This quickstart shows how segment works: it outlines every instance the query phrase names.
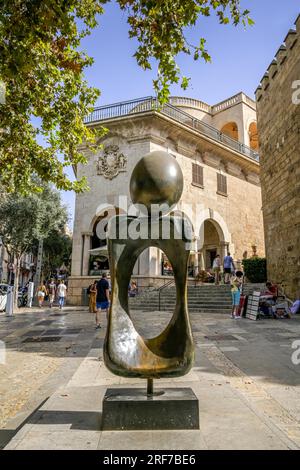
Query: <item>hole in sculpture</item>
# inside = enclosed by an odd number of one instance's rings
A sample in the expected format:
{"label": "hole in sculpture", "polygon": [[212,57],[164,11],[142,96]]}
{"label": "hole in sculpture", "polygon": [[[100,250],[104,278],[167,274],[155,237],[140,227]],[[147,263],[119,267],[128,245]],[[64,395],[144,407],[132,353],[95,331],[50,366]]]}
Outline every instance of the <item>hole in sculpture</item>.
{"label": "hole in sculpture", "polygon": [[[129,288],[129,305],[130,315],[136,329],[140,335],[147,339],[158,336],[167,326],[172,318],[175,306],[176,292],[172,266],[164,252],[158,248],[151,247],[144,250],[137,259],[131,278]],[[160,277],[155,276],[155,285],[148,274],[150,264],[151,272],[161,272],[163,264],[168,267],[168,274]],[[159,295],[161,304],[161,312],[159,312]],[[161,287],[167,284],[165,288],[158,290]],[[131,295],[135,298],[130,299]]]}

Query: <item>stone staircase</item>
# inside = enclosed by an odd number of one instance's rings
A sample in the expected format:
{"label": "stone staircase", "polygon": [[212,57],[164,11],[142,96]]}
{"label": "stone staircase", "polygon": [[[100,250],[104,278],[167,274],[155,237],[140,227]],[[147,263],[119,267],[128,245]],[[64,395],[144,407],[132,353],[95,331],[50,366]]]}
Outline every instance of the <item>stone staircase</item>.
{"label": "stone staircase", "polygon": [[[188,304],[189,312],[204,313],[219,313],[230,314],[231,310],[231,297],[230,286],[226,285],[214,286],[216,285],[203,285],[199,286],[188,286]],[[173,311],[175,306],[176,292],[174,285],[163,289],[160,293],[160,301],[159,298],[159,291],[155,290],[145,290],[135,297],[129,299],[130,309],[134,310],[149,311]]]}

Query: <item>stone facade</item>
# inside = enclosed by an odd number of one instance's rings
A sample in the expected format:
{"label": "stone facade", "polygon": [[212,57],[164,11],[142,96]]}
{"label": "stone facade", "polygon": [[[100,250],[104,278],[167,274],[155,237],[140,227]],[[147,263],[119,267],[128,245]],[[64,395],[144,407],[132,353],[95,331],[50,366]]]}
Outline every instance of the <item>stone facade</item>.
{"label": "stone facade", "polygon": [[[16,266],[14,262],[13,258],[11,258],[4,246],[0,244],[0,283],[9,284],[13,281],[15,274],[15,270]],[[24,253],[21,258],[20,263],[19,286],[24,286],[34,276],[35,270],[35,256],[31,253]]]}
{"label": "stone facade", "polygon": [[[83,287],[87,287],[91,281],[90,256],[97,247],[97,224],[113,215],[115,207],[121,213],[128,212],[128,207],[122,203],[122,196],[130,202],[129,183],[132,170],[141,157],[154,150],[168,151],[180,164],[184,177],[184,189],[177,208],[187,213],[194,227],[195,239],[191,254],[190,263],[194,274],[200,269],[209,269],[216,252],[223,256],[229,250],[236,259],[241,259],[246,252],[251,257],[253,244],[257,247],[257,254],[264,256],[264,244],[259,173],[260,169],[256,154],[246,145],[250,143],[249,125],[256,122],[255,102],[242,93],[212,108],[197,100],[187,98],[173,97],[168,112],[159,111],[146,106],[146,101],[130,108],[128,104],[112,106],[98,110],[87,125],[95,126],[104,125],[110,130],[103,140],[103,148],[96,154],[84,149],[89,162],[86,166],[78,165],[77,177],[87,176],[90,191],[76,196],[73,240],[72,271],[69,281],[69,300],[73,305],[81,302]],[[156,285],[163,272],[164,256],[157,248],[151,248],[142,253],[133,271],[139,285]],[[231,140],[227,131],[223,135],[220,131],[229,123],[235,122],[241,141]],[[203,174],[203,184],[198,184],[193,177],[193,164],[199,165]],[[218,190],[218,175],[223,175],[227,184],[227,193]],[[203,121],[208,124],[215,127],[202,127]],[[121,110],[126,106],[127,112],[122,114]],[[105,239],[100,244],[105,245]]]}
{"label": "stone facade", "polygon": [[269,278],[275,282],[284,284],[288,295],[293,299],[300,296],[300,14],[296,22],[296,30],[290,30],[263,78],[256,92],[258,115],[258,126],[260,146],[261,177],[264,225]]}

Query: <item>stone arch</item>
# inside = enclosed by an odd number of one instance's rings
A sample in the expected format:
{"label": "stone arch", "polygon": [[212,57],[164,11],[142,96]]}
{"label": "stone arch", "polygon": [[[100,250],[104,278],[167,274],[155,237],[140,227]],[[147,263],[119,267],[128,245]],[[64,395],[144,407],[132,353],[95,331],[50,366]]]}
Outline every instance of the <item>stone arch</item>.
{"label": "stone arch", "polygon": [[[218,212],[211,209],[204,209],[196,215],[195,233],[198,234],[197,243],[197,251],[199,260],[198,264],[200,269],[207,269],[209,264],[208,259],[209,256],[208,252],[215,252],[221,255],[222,259],[229,250],[233,255],[234,251],[234,246],[231,240],[231,235],[224,219]],[[205,232],[208,224],[209,224],[217,236],[217,239],[212,240],[211,246],[207,241],[205,236]]]}
{"label": "stone arch", "polygon": [[214,225],[218,233],[220,238],[225,242],[231,244],[231,235],[228,228],[226,223],[222,216],[216,211],[208,208],[209,209],[204,209],[200,211],[196,214],[195,221],[194,225],[195,233],[200,241],[201,237],[201,230],[205,220],[210,220]]}
{"label": "stone arch", "polygon": [[97,223],[97,220],[106,212],[110,213],[114,212],[116,213],[111,215],[117,215],[116,209],[117,209],[115,205],[114,204],[110,204],[106,202],[99,204],[95,212],[95,214],[90,221],[89,230],[89,232],[92,232],[96,223]]}
{"label": "stone arch", "polygon": [[249,140],[249,144],[250,148],[256,151],[258,151],[259,147],[258,133],[257,126],[257,122],[255,121],[251,121],[248,127]]}
{"label": "stone arch", "polygon": [[233,121],[229,122],[228,122],[222,126],[221,131],[224,134],[232,138],[233,139],[238,141],[239,139],[239,131],[237,123]]}
{"label": "stone arch", "polygon": [[[97,207],[94,217],[90,221],[89,233],[85,234],[87,247],[86,245],[84,256],[84,262],[86,274],[94,275],[98,274],[98,271],[109,269],[109,265],[107,253],[105,257],[107,243],[106,234],[108,227],[109,220],[113,217],[120,214],[125,213],[125,211],[111,204],[103,203]],[[91,266],[93,263],[97,265],[97,269]]]}

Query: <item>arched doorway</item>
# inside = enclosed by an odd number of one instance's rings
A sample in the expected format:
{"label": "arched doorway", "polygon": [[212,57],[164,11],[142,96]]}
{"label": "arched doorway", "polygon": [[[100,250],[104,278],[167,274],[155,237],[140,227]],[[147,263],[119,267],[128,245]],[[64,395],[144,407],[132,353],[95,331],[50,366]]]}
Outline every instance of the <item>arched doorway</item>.
{"label": "arched doorway", "polygon": [[215,253],[220,254],[222,262],[225,255],[229,250],[233,255],[235,251],[231,238],[231,235],[228,229],[227,224],[223,217],[216,211],[211,208],[207,208],[200,211],[197,215],[195,222],[196,245],[195,250],[195,266],[197,267],[196,272],[204,270],[211,270],[211,263]]}
{"label": "arched doorway", "polygon": [[249,136],[250,148],[256,151],[258,151],[259,147],[258,137],[257,124],[256,122],[252,122],[249,127]]}
{"label": "arched doorway", "polygon": [[230,123],[226,123],[221,129],[221,132],[226,135],[237,141],[239,140],[239,136],[238,127],[236,123],[234,122],[228,122]]}
{"label": "arched doorway", "polygon": [[93,222],[92,225],[92,231],[90,240],[89,261],[89,275],[98,275],[105,271],[109,271],[109,264],[107,248],[107,235],[108,223],[110,219],[114,216],[119,215],[120,211],[118,208],[113,207],[109,207],[101,212]]}
{"label": "arched doorway", "polygon": [[229,244],[223,231],[221,227],[218,222],[212,219],[206,219],[203,223],[200,230],[202,231],[202,246],[198,246],[199,250],[198,252],[199,262],[199,269],[209,271],[212,269],[213,261],[218,253],[221,257],[221,261],[228,250],[228,246]]}
{"label": "arched doorway", "polygon": [[222,234],[220,234],[220,228],[218,232],[215,224],[210,220],[205,220],[204,225],[204,239],[203,254],[204,258],[205,268],[207,270],[212,268],[213,261],[218,253],[221,255],[221,241],[225,240],[221,240]]}

